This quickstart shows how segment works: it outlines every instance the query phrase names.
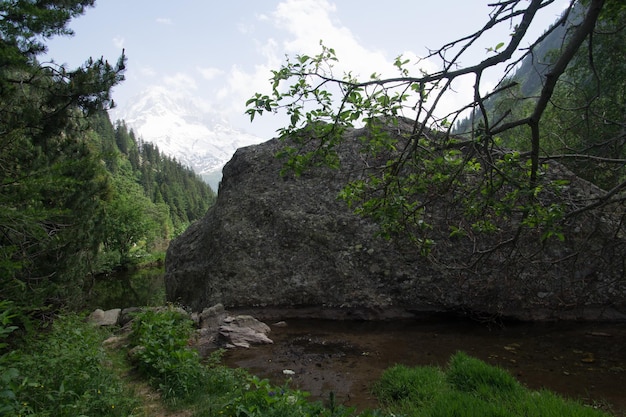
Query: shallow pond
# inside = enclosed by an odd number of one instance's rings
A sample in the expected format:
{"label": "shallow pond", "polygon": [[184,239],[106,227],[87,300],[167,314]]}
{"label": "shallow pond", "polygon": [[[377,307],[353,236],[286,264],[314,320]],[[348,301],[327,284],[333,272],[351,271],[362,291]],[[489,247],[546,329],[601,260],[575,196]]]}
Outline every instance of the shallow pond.
{"label": "shallow pond", "polygon": [[[269,379],[276,384],[283,384],[290,378],[290,386],[310,392],[313,399],[326,399],[331,391],[342,404],[356,407],[360,409],[377,407],[376,399],[370,393],[371,386],[385,369],[395,364],[445,366],[451,355],[461,350],[488,363],[506,368],[529,388],[538,389],[544,387],[570,398],[580,399],[588,403],[611,403],[616,415],[626,415],[626,324],[551,323],[547,324],[511,324],[493,327],[462,320],[408,320],[383,322],[314,320],[288,319],[286,327],[271,326],[274,344],[226,351],[224,361],[230,366],[247,368],[254,374]],[[286,369],[294,371],[295,375],[287,376],[282,373]]]}
{"label": "shallow pond", "polygon": [[87,309],[91,310],[98,308],[105,310],[115,308],[123,308],[139,306],[156,306],[165,304],[164,267],[162,266],[151,267],[128,271],[119,271],[106,275],[101,275],[94,281],[87,297],[86,304]]}
{"label": "shallow pond", "polygon": [[[626,416],[626,324],[553,323],[543,324],[510,324],[492,327],[460,319],[437,318],[427,320],[367,321],[289,319],[286,327],[273,326],[270,336],[275,344],[227,351],[223,360],[230,366],[247,368],[254,374],[269,379],[276,384],[283,384],[290,377],[290,386],[310,392],[313,399],[327,399],[331,390],[341,403],[362,409],[378,407],[370,392],[371,386],[385,369],[395,364],[445,366],[451,355],[460,350],[494,365],[505,367],[529,388],[538,389],[544,387],[568,397],[581,399],[588,403],[611,403],[617,415]],[[103,309],[144,305],[161,305],[165,302],[162,267],[126,273],[118,273],[98,281],[92,291],[91,307]],[[288,378],[283,374],[286,368],[296,373]]]}

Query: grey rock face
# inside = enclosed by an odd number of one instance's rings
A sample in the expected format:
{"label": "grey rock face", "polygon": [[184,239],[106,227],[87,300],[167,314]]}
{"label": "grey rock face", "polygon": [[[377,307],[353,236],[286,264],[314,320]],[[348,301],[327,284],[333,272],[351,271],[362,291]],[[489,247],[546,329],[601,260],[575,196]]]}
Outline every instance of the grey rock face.
{"label": "grey rock face", "polygon": [[[460,241],[449,238],[449,220],[454,207],[434,206],[429,219],[439,242],[429,260],[408,243],[389,241],[376,237],[377,225],[370,220],[357,216],[337,196],[345,183],[361,173],[366,162],[358,153],[360,131],[351,131],[339,151],[342,162],[341,169],[314,168],[299,177],[279,175],[283,162],[274,156],[283,144],[275,139],[262,144],[239,149],[225,167],[217,201],[202,220],[195,223],[169,246],[166,261],[166,288],[168,300],[181,303],[197,311],[221,302],[227,308],[290,308],[315,307],[321,310],[366,311],[358,317],[394,316],[404,313],[448,311],[512,317],[527,320],[568,319],[618,319],[626,317],[626,293],[624,232],[608,235],[606,213],[600,211],[577,217],[567,226],[565,243],[554,239],[541,245],[539,233],[523,233],[514,244],[499,247],[475,263],[482,245],[498,246],[498,241]],[[554,175],[571,179],[570,193],[582,193],[582,199],[595,193],[593,186],[577,179],[561,167],[554,165]],[[509,225],[512,232],[517,229],[514,218]],[[445,212],[448,216],[439,218],[437,213]]]}

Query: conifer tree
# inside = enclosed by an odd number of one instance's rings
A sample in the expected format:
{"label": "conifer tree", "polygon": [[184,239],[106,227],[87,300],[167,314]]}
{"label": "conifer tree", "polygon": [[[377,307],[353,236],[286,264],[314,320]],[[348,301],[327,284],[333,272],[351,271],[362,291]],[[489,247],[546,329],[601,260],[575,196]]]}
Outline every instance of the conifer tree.
{"label": "conifer tree", "polygon": [[86,127],[84,117],[113,105],[110,94],[112,87],[122,81],[125,62],[124,52],[114,66],[103,59],[88,59],[80,68],[70,69],[52,62],[41,63],[38,59],[46,50],[45,41],[54,36],[73,34],[67,26],[71,19],[82,14],[87,7],[93,6],[94,0],[52,0],[40,2],[21,1],[0,1],[0,144],[0,299],[11,299],[31,308],[56,307],[80,301],[77,295],[90,256],[98,242],[98,221],[95,215],[99,210],[100,202],[108,193],[106,174],[82,134]]}

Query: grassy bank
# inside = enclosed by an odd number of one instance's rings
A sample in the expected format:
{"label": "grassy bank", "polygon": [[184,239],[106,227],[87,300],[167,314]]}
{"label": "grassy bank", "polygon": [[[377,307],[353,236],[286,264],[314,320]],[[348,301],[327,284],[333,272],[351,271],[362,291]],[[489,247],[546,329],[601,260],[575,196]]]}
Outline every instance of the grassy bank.
{"label": "grassy bank", "polygon": [[[325,417],[366,416],[554,416],[607,417],[607,412],[564,399],[548,391],[529,391],[504,370],[486,364],[461,352],[454,355],[446,368],[396,366],[387,370],[372,386],[380,402],[380,409],[360,412],[335,404],[331,396],[325,403],[309,401],[307,393],[284,386],[276,386],[241,369],[232,369],[221,365],[219,352],[204,360],[189,345],[188,341],[194,330],[191,321],[187,317],[171,310],[161,312],[147,311],[137,316],[129,333],[123,336],[87,324],[82,316],[69,314],[56,320],[51,328],[34,337],[27,337],[17,346],[0,345],[0,416],[238,416],[320,416]],[[0,316],[0,342],[6,341],[15,329],[11,325],[10,306],[3,304]]]}

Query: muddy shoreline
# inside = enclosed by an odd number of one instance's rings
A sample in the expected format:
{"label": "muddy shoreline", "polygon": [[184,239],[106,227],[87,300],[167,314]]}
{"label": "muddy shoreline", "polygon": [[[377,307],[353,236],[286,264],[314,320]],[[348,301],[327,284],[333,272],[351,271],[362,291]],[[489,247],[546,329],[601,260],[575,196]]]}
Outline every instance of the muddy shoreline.
{"label": "muddy shoreline", "polygon": [[[399,363],[411,366],[424,365],[445,366],[451,355],[460,350],[487,362],[505,368],[531,389],[547,388],[569,398],[579,399],[587,403],[612,404],[615,415],[626,415],[626,323],[589,323],[567,322],[541,323],[509,323],[490,326],[463,319],[429,316],[418,319],[401,319],[381,321],[357,320],[328,320],[316,318],[285,318],[266,313],[259,315],[273,328],[269,336],[274,344],[226,351],[224,361],[227,365],[249,369],[253,374],[269,379],[276,384],[289,383],[291,387],[310,392],[313,400],[326,400],[332,391],[339,403],[360,408],[375,408],[379,405],[371,393],[372,385],[386,368]],[[271,325],[284,318],[285,326]],[[293,375],[284,375],[286,369],[293,371]]]}

